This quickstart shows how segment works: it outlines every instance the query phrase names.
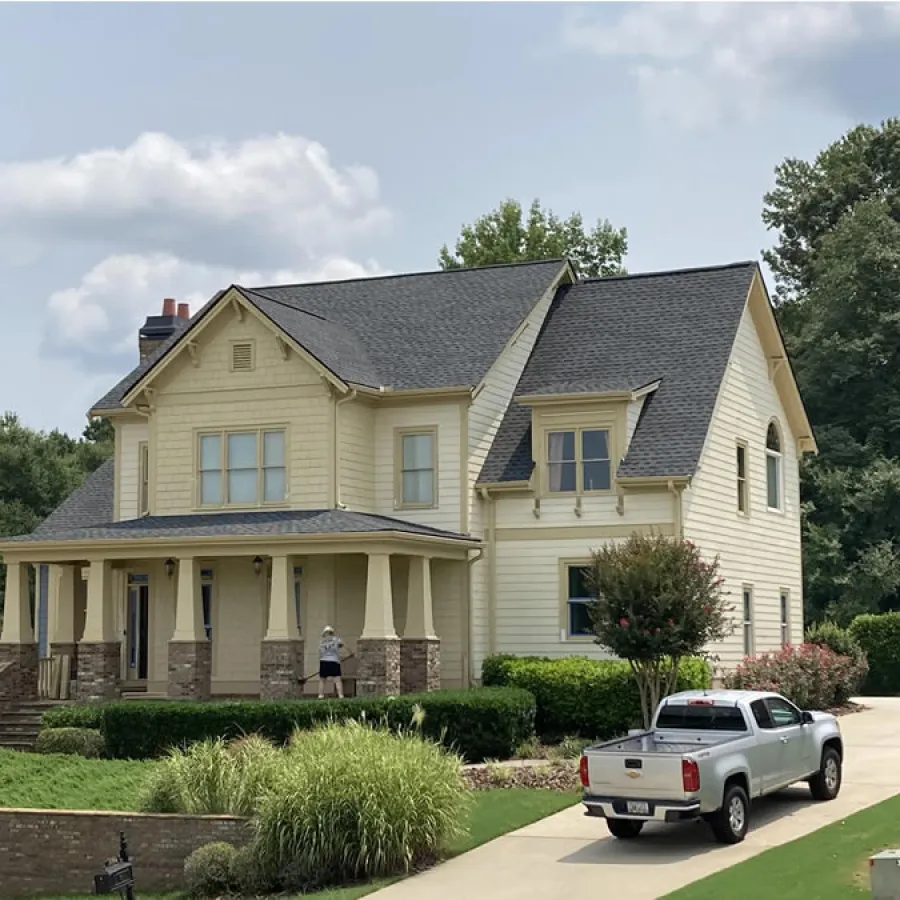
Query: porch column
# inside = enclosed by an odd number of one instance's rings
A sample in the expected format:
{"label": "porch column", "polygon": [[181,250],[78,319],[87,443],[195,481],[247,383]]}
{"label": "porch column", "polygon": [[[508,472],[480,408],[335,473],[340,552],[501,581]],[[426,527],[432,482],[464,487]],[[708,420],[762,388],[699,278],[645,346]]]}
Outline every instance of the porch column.
{"label": "porch column", "polygon": [[28,572],[28,564],[12,562],[7,564],[3,627],[0,636],[0,703],[38,699],[38,649],[32,624]]}
{"label": "porch column", "polygon": [[77,672],[77,644],[75,640],[75,591],[76,579],[80,574],[74,565],[50,565],[48,569],[48,608],[47,637],[49,656],[59,658],[68,657],[68,668],[62,671],[61,696],[65,699],[72,695],[72,682]]}
{"label": "porch column", "polygon": [[404,693],[431,691],[440,689],[440,641],[434,630],[431,582],[431,560],[426,556],[409,558],[408,592],[406,625],[401,645],[401,688]]}
{"label": "porch column", "polygon": [[400,691],[400,642],[396,634],[393,619],[393,603],[389,554],[368,554],[364,628],[357,646],[358,667],[357,672],[357,690],[359,694],[397,695]]}
{"label": "porch column", "polygon": [[179,699],[209,700],[211,692],[212,649],[204,628],[200,571],[195,558],[178,558],[174,633],[168,644],[168,697]]}
{"label": "porch column", "polygon": [[260,683],[260,697],[267,700],[284,699],[301,696],[302,690],[300,683],[305,645],[300,635],[295,596],[293,557],[281,555],[271,557],[271,583],[268,614],[268,630],[261,644]]}
{"label": "porch column", "polygon": [[112,570],[107,560],[91,560],[89,564],[85,625],[82,638],[78,645],[77,658],[77,679],[76,696],[80,702],[99,702],[118,698],[121,691],[121,640],[114,627],[114,612],[112,592]]}

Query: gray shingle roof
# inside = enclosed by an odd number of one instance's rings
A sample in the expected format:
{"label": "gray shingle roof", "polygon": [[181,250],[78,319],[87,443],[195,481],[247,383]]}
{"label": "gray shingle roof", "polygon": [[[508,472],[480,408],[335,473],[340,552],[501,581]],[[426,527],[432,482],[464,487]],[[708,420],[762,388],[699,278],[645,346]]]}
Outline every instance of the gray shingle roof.
{"label": "gray shingle roof", "polygon": [[[406,389],[476,386],[512,335],[562,269],[566,261],[555,260],[297,285],[242,289],[245,297],[342,380],[366,386]],[[124,395],[174,344],[177,335],[164,344],[93,406],[97,411],[118,408]],[[190,320],[191,327],[202,319],[219,294]]]}
{"label": "gray shingle roof", "polygon": [[[146,517],[118,522],[107,521],[87,527],[74,527],[74,509],[65,521],[58,519],[56,525],[48,527],[49,519],[33,534],[5,539],[9,542],[114,540],[153,539],[183,539],[230,536],[264,537],[278,535],[307,535],[396,532],[417,536],[441,537],[477,542],[476,538],[384,516],[339,510],[291,510],[235,512]],[[63,511],[62,507],[49,518],[55,517]]]}
{"label": "gray shingle roof", "polygon": [[[743,262],[717,267],[586,280],[559,290],[517,388],[516,395],[632,390],[660,380],[660,388],[648,396],[626,457],[619,469],[619,476],[685,476],[694,474],[757,263]],[[532,470],[530,410],[513,401],[504,419],[478,480],[483,483],[528,480]]]}
{"label": "gray shingle roof", "polygon": [[45,539],[52,533],[75,528],[95,526],[112,521],[114,517],[114,461],[110,459],[101,464],[80,486],[35,529],[33,537]]}

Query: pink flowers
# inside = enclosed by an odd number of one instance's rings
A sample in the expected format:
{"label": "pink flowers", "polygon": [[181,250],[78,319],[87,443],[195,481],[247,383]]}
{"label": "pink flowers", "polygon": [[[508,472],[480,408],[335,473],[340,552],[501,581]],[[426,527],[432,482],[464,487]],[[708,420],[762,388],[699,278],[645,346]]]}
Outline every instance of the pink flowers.
{"label": "pink flowers", "polygon": [[629,624],[629,620],[628,619],[623,617],[619,619],[619,624],[622,628],[626,628]]}

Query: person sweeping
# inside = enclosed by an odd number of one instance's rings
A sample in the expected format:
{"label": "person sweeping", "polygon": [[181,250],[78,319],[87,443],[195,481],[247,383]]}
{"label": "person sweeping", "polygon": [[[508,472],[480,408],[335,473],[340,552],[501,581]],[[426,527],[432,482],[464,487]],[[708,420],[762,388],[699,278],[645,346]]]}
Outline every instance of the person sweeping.
{"label": "person sweeping", "polygon": [[324,698],[326,686],[330,680],[334,679],[335,687],[338,698],[343,698],[342,669],[341,665],[340,650],[344,647],[344,643],[331,626],[326,626],[322,632],[319,648],[319,700]]}

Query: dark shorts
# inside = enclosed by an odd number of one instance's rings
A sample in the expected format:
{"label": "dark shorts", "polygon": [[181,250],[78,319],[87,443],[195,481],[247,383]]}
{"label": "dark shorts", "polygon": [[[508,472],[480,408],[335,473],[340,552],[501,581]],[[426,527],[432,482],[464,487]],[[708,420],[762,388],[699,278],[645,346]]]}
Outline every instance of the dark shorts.
{"label": "dark shorts", "polygon": [[332,678],[341,677],[341,665],[339,662],[329,661],[320,661],[319,670],[319,678]]}

